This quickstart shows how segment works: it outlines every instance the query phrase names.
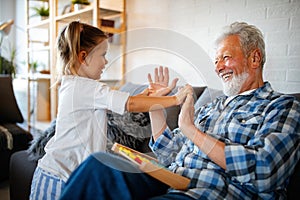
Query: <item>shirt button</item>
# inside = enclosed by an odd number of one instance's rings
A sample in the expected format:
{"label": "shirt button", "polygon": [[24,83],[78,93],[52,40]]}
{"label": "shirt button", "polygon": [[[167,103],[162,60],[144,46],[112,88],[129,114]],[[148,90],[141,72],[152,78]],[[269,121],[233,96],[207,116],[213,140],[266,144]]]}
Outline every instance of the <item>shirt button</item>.
{"label": "shirt button", "polygon": [[247,121],[244,119],[243,118],[242,123],[245,123]]}

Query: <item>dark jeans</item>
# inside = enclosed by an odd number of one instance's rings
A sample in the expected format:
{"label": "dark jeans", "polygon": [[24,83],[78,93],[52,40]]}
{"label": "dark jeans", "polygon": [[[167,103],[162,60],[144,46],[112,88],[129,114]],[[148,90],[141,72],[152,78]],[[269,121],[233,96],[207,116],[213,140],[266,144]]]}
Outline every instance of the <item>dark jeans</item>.
{"label": "dark jeans", "polygon": [[191,198],[183,194],[175,193],[166,193],[169,187],[163,183],[142,172],[130,162],[124,159],[109,153],[104,153],[97,153],[90,156],[73,172],[66,184],[61,197],[62,200],[87,199],[106,199],[104,200],[112,199],[121,200],[137,199],[141,200],[148,199],[173,199],[178,199],[182,200]]}

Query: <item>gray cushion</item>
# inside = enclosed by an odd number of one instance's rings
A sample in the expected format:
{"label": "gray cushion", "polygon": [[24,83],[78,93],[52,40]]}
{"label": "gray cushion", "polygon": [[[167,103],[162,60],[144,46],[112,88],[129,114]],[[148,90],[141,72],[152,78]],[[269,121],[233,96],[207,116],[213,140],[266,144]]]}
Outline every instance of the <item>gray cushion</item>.
{"label": "gray cushion", "polygon": [[205,89],[201,95],[195,103],[194,108],[195,106],[195,117],[197,116],[199,112],[201,107],[211,102],[218,97],[224,95],[222,90],[220,90],[209,88],[205,88]]}
{"label": "gray cushion", "polygon": [[[116,142],[129,147],[140,151],[140,148],[151,135],[151,128],[149,114],[147,113],[132,113],[126,112],[122,115],[108,111],[107,115],[108,117],[108,125],[107,129],[108,141],[108,151],[114,142]],[[136,84],[129,82],[122,86],[119,90],[125,92],[129,92],[130,96],[136,95],[142,92],[147,86],[147,85]]]}
{"label": "gray cushion", "polygon": [[128,82],[125,84],[119,89],[120,91],[129,92],[131,96],[136,95],[140,93],[145,89],[149,86],[148,85],[142,84],[136,84],[129,82]]}

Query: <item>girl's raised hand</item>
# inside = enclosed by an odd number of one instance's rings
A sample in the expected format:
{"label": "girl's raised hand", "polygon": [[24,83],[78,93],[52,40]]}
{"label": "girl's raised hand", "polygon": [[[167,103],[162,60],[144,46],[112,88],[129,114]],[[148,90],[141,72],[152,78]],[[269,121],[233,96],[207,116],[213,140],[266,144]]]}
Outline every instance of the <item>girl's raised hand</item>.
{"label": "girl's raised hand", "polygon": [[148,95],[151,96],[164,96],[170,93],[176,86],[178,79],[179,78],[175,78],[172,82],[170,86],[169,85],[169,71],[167,67],[164,67],[164,69],[161,65],[159,68],[155,68],[154,73],[154,78],[155,82],[153,82],[151,75],[152,74],[148,74],[149,87],[148,88]]}

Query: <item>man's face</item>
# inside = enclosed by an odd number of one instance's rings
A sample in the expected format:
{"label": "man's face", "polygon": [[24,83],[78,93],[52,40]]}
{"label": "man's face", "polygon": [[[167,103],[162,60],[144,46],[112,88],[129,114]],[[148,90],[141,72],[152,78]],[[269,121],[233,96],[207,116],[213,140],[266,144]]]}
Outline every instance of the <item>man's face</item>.
{"label": "man's face", "polygon": [[215,70],[218,75],[221,79],[223,84],[224,90],[225,95],[229,96],[236,95],[242,92],[247,90],[247,86],[245,86],[249,77],[247,59],[244,54],[241,47],[238,35],[233,35],[226,38],[218,45],[216,54],[215,63]]}

